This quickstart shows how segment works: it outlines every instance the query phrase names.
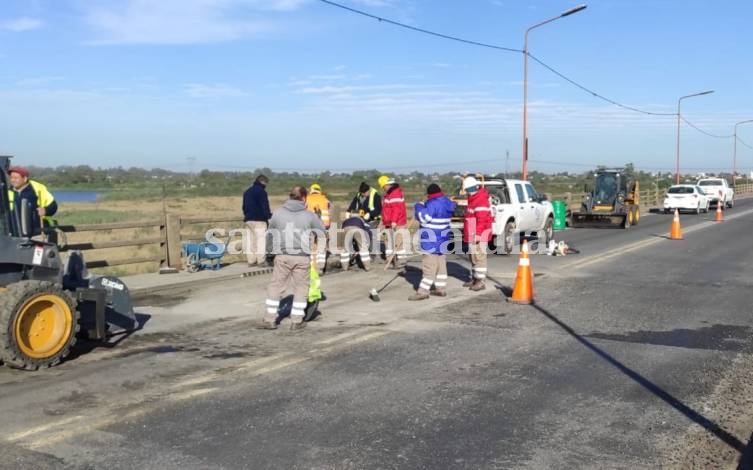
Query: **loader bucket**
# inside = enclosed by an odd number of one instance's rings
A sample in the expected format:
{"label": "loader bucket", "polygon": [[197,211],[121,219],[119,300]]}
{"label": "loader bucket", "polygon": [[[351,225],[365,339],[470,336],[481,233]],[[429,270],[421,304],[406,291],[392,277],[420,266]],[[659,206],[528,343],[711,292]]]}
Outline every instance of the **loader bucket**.
{"label": "loader bucket", "polygon": [[[92,292],[99,291],[104,293],[104,317],[107,335],[122,333],[135,330],[138,326],[138,322],[134,312],[131,297],[127,287],[119,278],[109,276],[91,278],[88,291]],[[89,331],[95,326],[97,302],[82,302],[79,306],[81,316],[82,330]]]}
{"label": "loader bucket", "polygon": [[573,213],[571,217],[571,226],[575,228],[620,228],[624,227],[626,215],[621,214],[617,214]]}

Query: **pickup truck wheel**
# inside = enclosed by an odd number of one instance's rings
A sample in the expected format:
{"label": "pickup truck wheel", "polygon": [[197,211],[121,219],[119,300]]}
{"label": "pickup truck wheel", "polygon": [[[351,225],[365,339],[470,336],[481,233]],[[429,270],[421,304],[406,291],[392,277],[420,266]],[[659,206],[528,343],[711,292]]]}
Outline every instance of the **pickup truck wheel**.
{"label": "pickup truck wheel", "polygon": [[514,244],[514,225],[512,222],[508,222],[505,226],[503,234],[504,239],[503,246],[504,250],[506,254],[510,254],[513,250]]}
{"label": "pickup truck wheel", "polygon": [[733,208],[734,204],[734,199],[727,202],[727,208]]}
{"label": "pickup truck wheel", "polygon": [[710,202],[708,201],[707,200],[706,205],[704,211],[704,213],[708,213],[709,211]]}
{"label": "pickup truck wheel", "polygon": [[548,245],[549,241],[553,239],[554,238],[553,227],[553,219],[552,217],[548,217],[543,230],[544,238],[545,236],[544,243],[546,245]]}

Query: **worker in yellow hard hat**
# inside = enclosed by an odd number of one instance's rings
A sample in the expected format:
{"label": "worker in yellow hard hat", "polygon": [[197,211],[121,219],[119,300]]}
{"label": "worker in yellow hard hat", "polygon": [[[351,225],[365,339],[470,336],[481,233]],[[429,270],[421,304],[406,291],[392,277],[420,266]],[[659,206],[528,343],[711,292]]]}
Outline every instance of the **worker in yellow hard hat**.
{"label": "worker in yellow hard hat", "polygon": [[402,190],[393,177],[383,175],[378,178],[378,183],[384,194],[382,205],[382,220],[385,228],[389,228],[390,230],[387,242],[385,246],[385,254],[389,262],[393,262],[395,267],[400,268],[404,267],[407,262],[407,253],[404,248],[405,244],[405,238],[409,235],[406,228],[407,222],[407,214],[406,205]]}
{"label": "worker in yellow hard hat", "polygon": [[[328,198],[323,194],[321,185],[318,183],[313,183],[310,187],[309,193],[306,199],[305,206],[307,210],[313,212],[319,216],[324,226],[328,230],[331,224],[331,213],[332,205]],[[326,238],[324,240],[312,239],[312,259],[315,263],[320,275],[324,273],[327,255],[326,250],[327,245]]]}

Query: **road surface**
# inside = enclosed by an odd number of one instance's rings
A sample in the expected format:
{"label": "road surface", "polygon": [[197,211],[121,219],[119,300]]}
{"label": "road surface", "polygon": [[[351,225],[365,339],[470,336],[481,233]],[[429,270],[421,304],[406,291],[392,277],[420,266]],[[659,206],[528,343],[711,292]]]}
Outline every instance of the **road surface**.
{"label": "road surface", "polygon": [[[753,200],[740,200],[723,224],[712,223],[713,215],[682,215],[684,241],[666,240],[671,216],[646,214],[640,224],[627,230],[572,229],[555,235],[582,250],[580,255],[564,257],[534,256],[536,305],[519,307],[504,301],[518,264],[515,256],[493,256],[490,289],[476,294],[459,287],[469,265],[458,256],[451,259],[449,298],[412,302],[406,300],[420,273],[412,268],[405,277],[378,273],[333,273],[322,279],[328,297],[322,317],[300,332],[258,330],[266,278],[240,278],[178,295],[146,299],[138,310],[145,322],[143,329],[110,348],[84,345],[62,366],[33,373],[0,368],[0,412],[3,416],[0,468],[190,469],[323,469],[712,468],[752,468],[753,390],[753,322],[751,305]],[[377,304],[368,300],[369,289],[390,282]]]}

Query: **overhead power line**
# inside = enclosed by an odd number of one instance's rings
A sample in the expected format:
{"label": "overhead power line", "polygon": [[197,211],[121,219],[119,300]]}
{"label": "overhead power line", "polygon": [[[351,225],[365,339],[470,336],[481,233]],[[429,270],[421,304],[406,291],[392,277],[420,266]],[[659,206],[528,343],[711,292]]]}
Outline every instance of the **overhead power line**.
{"label": "overhead power line", "polygon": [[[318,0],[323,3],[369,18],[416,32],[471,45],[499,50],[507,52],[525,53],[522,49],[511,48],[467,39],[421,28],[413,26],[373,14],[329,0]],[[543,61],[529,52],[528,57],[552,73],[574,86],[594,97],[617,107],[649,116],[677,116],[677,112],[655,112],[649,111],[621,103],[591,89],[569,77]],[[683,121],[698,132],[714,138],[731,138],[735,135],[719,135],[708,132],[695,125],[683,117]],[[738,138],[741,143],[747,147],[753,148]]]}
{"label": "overhead power line", "polygon": [[683,121],[691,127],[701,133],[710,137],[717,138],[732,138],[736,135],[732,134],[728,135],[719,135],[711,133],[700,128],[683,117],[681,117],[682,121]]}
{"label": "overhead power line", "polygon": [[588,88],[563,74],[557,70],[542,61],[532,54],[528,53],[529,57],[540,65],[561,78],[569,83],[591,95],[606,102],[625,109],[647,115],[658,116],[676,116],[678,113],[662,113],[646,111],[635,107],[623,104],[602,95]]}
{"label": "overhead power line", "polygon": [[750,145],[743,141],[741,138],[737,137],[737,141],[746,147],[753,150],[753,146]]}
{"label": "overhead power line", "polygon": [[523,51],[519,49],[505,47],[487,43],[480,42],[420,28],[396,21],[392,20],[372,14],[328,0],[319,0],[323,3],[364,16],[370,18],[396,26],[417,32],[471,45],[511,52],[515,52],[522,53]]}

